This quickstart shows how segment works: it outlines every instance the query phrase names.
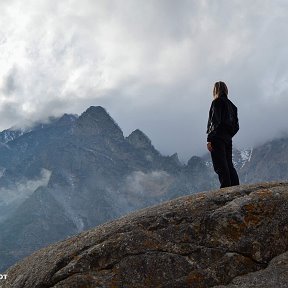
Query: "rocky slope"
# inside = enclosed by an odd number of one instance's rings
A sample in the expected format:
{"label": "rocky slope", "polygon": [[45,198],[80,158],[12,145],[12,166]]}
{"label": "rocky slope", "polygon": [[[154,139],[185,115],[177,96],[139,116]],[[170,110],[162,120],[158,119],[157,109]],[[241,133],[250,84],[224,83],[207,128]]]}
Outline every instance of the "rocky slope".
{"label": "rocky slope", "polygon": [[13,287],[13,288],[77,287],[190,287],[218,287],[287,287],[288,275],[288,261],[287,257],[288,243],[288,183],[264,183],[250,186],[239,186],[181,197],[154,207],[147,208],[62,241],[42,249],[29,256],[6,271],[7,280],[1,280],[2,288]]}

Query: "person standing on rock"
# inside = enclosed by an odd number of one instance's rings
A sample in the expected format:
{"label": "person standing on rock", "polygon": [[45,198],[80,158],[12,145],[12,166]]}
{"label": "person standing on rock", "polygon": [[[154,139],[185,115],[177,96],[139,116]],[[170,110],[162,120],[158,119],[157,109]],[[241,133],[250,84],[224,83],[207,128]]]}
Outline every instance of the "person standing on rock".
{"label": "person standing on rock", "polygon": [[232,161],[232,137],[239,131],[239,125],[237,112],[237,108],[228,98],[228,89],[225,83],[221,81],[215,83],[213,91],[213,100],[210,108],[207,129],[207,147],[210,152],[214,169],[218,176],[220,183],[220,188],[239,185],[239,178]]}

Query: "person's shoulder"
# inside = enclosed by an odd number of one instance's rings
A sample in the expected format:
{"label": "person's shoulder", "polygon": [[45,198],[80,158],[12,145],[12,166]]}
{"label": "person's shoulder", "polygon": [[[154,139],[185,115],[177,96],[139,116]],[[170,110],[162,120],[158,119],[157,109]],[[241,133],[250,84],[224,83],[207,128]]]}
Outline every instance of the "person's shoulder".
{"label": "person's shoulder", "polygon": [[233,106],[231,107],[235,107],[237,109],[236,105],[229,99],[228,98],[229,103]]}
{"label": "person's shoulder", "polygon": [[224,99],[223,101],[222,97],[219,97],[215,98],[212,102],[212,104],[215,106],[219,106],[223,104],[224,103]]}
{"label": "person's shoulder", "polygon": [[212,103],[216,103],[221,102],[221,98],[220,97],[216,97],[218,98],[213,99]]}

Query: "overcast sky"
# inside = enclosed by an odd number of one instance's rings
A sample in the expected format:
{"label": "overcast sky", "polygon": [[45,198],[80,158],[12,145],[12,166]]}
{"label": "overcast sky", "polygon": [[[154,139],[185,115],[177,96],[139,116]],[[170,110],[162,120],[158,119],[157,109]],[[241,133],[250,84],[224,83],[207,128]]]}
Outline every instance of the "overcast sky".
{"label": "overcast sky", "polygon": [[202,155],[206,148],[206,128],[208,113],[212,98],[212,89],[215,81],[225,81],[229,89],[229,97],[239,109],[240,130],[234,141],[237,147],[249,147],[288,132],[288,96],[288,0],[269,0],[115,0],[0,0],[0,129],[65,113],[81,113],[91,105],[102,105],[122,128],[126,137],[137,127],[148,135],[155,147],[166,156],[177,151],[181,159],[186,160],[193,155]]}

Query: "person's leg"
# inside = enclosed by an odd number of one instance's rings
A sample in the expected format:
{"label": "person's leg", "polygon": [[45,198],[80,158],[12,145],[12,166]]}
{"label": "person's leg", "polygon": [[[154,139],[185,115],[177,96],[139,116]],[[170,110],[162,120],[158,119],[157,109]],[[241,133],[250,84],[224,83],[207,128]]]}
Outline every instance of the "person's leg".
{"label": "person's leg", "polygon": [[229,170],[228,164],[226,158],[226,152],[225,143],[222,139],[212,140],[212,147],[211,156],[214,169],[218,176],[220,183],[220,188],[231,186],[231,184]]}
{"label": "person's leg", "polygon": [[232,159],[232,140],[231,140],[227,142],[226,147],[226,157],[229,170],[230,176],[231,186],[239,185],[239,180],[237,172],[235,168],[234,167]]}

